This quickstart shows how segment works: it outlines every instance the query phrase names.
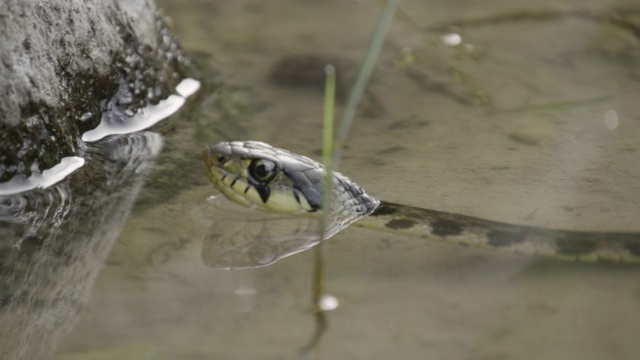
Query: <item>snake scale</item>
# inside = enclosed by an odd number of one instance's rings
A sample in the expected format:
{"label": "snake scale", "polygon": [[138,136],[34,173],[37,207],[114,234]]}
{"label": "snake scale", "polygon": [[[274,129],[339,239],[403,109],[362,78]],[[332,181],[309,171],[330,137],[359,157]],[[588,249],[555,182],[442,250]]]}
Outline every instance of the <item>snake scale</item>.
{"label": "snake scale", "polygon": [[[552,257],[563,260],[590,262],[640,263],[640,233],[567,231],[504,223],[467,216],[381,201],[370,195],[347,177],[337,172],[332,172],[333,183],[331,221],[325,240],[357,220],[359,226],[401,234],[453,243],[465,246],[485,247],[524,255]],[[316,213],[321,209],[322,197],[322,182],[326,173],[323,165],[307,157],[257,141],[235,141],[218,143],[205,149],[202,154],[207,175],[216,188],[230,200],[245,206],[273,212],[300,214]]]}

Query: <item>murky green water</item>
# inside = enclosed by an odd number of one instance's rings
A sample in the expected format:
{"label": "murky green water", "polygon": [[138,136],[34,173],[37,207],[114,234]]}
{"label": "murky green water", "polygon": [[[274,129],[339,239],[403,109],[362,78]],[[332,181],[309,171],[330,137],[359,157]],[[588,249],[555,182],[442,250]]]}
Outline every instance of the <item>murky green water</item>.
{"label": "murky green water", "polygon": [[[522,11],[571,9],[576,3],[521,4],[505,1],[459,3],[407,1],[393,26],[350,136],[341,171],[383,200],[513,223],[568,229],[640,232],[640,38],[617,26],[577,16],[515,17],[507,21],[488,21],[431,33],[423,29],[456,20],[468,20]],[[201,260],[202,241],[211,227],[206,198],[214,191],[203,173],[199,155],[205,145],[224,140],[258,140],[318,158],[321,141],[322,92],[310,87],[276,85],[271,72],[277,62],[300,55],[338,59],[340,74],[353,75],[382,6],[376,2],[344,1],[318,2],[280,1],[159,1],[187,49],[198,59],[205,85],[192,105],[165,126],[159,125],[165,144],[136,205],[94,286],[89,301],[73,331],[62,340],[55,359],[268,359],[295,358],[315,329],[309,310],[313,253],[305,252],[258,270],[224,271],[207,268]],[[329,314],[330,327],[313,357],[321,359],[352,358],[356,359],[423,358],[450,359],[636,359],[640,353],[640,268],[562,263],[447,245],[351,228],[327,242],[326,290],[340,301],[339,309]],[[603,11],[635,5],[630,1],[579,3]],[[220,78],[221,88],[212,83]]]}

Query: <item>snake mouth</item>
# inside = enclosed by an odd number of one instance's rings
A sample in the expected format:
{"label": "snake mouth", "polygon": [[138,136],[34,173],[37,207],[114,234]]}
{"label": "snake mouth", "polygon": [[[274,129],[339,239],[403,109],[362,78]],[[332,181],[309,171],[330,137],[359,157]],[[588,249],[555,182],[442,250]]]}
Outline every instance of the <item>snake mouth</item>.
{"label": "snake mouth", "polygon": [[206,169],[208,175],[212,168],[216,168],[222,170],[224,166],[230,159],[230,154],[226,154],[218,152],[212,151],[212,147],[209,147],[202,151],[202,159]]}
{"label": "snake mouth", "polygon": [[210,181],[217,187],[221,179],[225,175],[223,169],[221,166],[226,160],[224,156],[219,156],[216,154],[212,154],[209,149],[205,149],[202,153],[202,158],[205,168],[205,172]]}
{"label": "snake mouth", "polygon": [[246,180],[242,182],[240,176],[224,168],[232,160],[230,156],[225,156],[224,154],[212,152],[211,147],[206,149],[202,153],[202,157],[206,175],[217,190],[229,199],[237,203],[246,207],[253,207],[257,205],[256,203],[251,201],[245,196],[243,196],[246,191],[241,192],[236,189],[247,184]]}

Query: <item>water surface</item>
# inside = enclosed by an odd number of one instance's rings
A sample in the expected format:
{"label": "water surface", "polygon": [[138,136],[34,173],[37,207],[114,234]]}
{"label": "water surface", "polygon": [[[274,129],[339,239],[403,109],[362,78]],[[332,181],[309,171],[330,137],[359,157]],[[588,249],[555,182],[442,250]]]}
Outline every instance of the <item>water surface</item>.
{"label": "water surface", "polygon": [[[628,30],[590,18],[560,15],[579,5],[606,12],[635,5],[632,0],[536,3],[500,1],[478,3],[403,1],[349,138],[340,170],[376,196],[384,200],[513,223],[573,230],[639,232],[640,200],[640,38]],[[348,91],[349,78],[356,70],[381,7],[377,2],[347,1],[309,2],[283,1],[159,1],[187,50],[197,57],[205,85],[193,107],[178,114],[170,126],[160,127],[166,143],[123,230],[93,288],[90,299],[72,333],[64,338],[55,358],[242,359],[295,358],[314,330],[309,311],[313,253],[305,252],[258,270],[225,271],[208,268],[201,260],[202,241],[211,227],[207,199],[214,191],[202,171],[199,154],[204,145],[225,140],[258,140],[318,158],[321,142],[322,93],[311,86],[291,86],[274,80],[273,67],[284,59],[328,59],[339,64]],[[556,359],[636,359],[640,348],[635,336],[640,330],[640,269],[636,267],[563,263],[435,243],[352,227],[326,243],[326,288],[341,301],[337,310],[329,314],[330,328],[317,350],[317,358]],[[485,20],[439,31],[425,29],[457,20],[481,19],[525,10],[557,11],[557,16],[506,16],[504,21]],[[223,73],[214,79],[214,69]]]}

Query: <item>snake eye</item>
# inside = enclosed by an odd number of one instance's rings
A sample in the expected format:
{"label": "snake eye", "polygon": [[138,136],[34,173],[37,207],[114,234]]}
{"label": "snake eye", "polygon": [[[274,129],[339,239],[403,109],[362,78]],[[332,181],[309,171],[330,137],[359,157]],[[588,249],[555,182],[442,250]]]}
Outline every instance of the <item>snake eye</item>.
{"label": "snake eye", "polygon": [[259,159],[253,159],[250,164],[248,170],[251,177],[258,182],[263,183],[267,183],[275,178],[277,172],[277,168],[275,163],[271,161],[267,160]]}

